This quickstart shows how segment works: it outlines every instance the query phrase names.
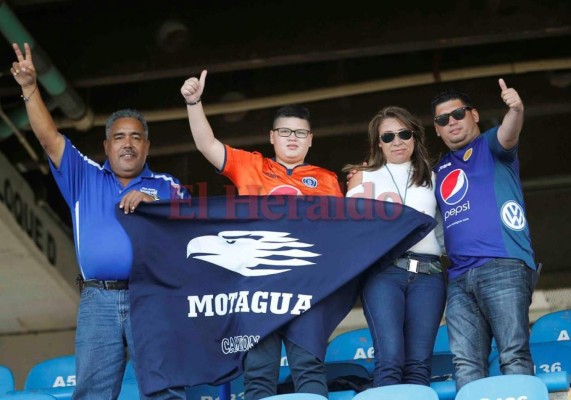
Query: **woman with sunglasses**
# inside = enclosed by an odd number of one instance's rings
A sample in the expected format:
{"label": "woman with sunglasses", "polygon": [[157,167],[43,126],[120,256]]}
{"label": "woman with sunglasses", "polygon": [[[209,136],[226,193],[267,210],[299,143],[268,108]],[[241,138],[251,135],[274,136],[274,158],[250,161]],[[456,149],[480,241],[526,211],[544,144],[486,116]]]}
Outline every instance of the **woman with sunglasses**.
{"label": "woman with sunglasses", "polygon": [[[432,232],[390,264],[379,264],[372,267],[365,281],[361,296],[364,311],[374,343],[374,387],[398,384],[430,385],[432,349],[445,307],[446,288],[440,260],[442,249],[434,229]],[[387,207],[396,207],[388,203],[402,204],[434,217],[438,214],[434,191],[434,176],[425,143],[424,129],[420,121],[404,108],[389,106],[379,111],[369,123],[369,149],[365,165],[346,165],[344,172],[358,171],[349,179],[347,197],[364,197],[384,201]]]}

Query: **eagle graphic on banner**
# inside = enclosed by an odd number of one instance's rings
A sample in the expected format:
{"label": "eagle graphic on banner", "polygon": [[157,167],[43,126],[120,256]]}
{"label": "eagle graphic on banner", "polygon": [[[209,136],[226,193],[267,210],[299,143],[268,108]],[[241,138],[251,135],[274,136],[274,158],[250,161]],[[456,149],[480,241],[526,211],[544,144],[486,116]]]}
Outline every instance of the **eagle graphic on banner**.
{"label": "eagle graphic on banner", "polygon": [[214,235],[210,235],[194,238],[187,244],[187,257],[193,256],[193,258],[206,261],[245,276],[262,276],[287,272],[291,269],[253,269],[260,264],[278,266],[291,267],[312,265],[314,263],[301,258],[317,257],[321,255],[300,249],[314,246],[311,244],[300,242],[295,238],[290,237],[290,233],[270,231],[225,231]]}

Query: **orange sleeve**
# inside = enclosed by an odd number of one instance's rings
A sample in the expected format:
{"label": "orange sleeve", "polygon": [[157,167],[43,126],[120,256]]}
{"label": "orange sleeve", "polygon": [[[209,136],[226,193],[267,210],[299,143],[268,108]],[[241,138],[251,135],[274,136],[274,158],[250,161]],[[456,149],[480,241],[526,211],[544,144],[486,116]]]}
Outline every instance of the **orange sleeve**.
{"label": "orange sleeve", "polygon": [[259,169],[263,161],[263,156],[257,152],[250,152],[233,148],[225,144],[225,161],[222,169],[220,173],[228,178],[237,186],[241,186],[249,176],[252,168]]}

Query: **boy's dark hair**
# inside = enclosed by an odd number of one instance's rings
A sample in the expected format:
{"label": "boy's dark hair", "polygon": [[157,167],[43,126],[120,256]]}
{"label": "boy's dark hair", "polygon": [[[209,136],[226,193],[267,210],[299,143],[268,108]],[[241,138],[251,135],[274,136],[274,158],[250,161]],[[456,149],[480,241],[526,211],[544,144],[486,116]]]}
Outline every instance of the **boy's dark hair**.
{"label": "boy's dark hair", "polygon": [[308,109],[302,105],[292,104],[293,105],[288,105],[280,107],[276,112],[274,117],[273,124],[274,125],[276,120],[280,118],[284,118],[293,117],[301,119],[306,120],[311,127],[310,113]]}
{"label": "boy's dark hair", "polygon": [[434,97],[431,104],[432,108],[432,115],[435,116],[435,110],[438,105],[445,102],[458,99],[462,102],[464,106],[466,106],[474,108],[471,98],[465,93],[451,88],[449,88],[444,90],[438,94]]}

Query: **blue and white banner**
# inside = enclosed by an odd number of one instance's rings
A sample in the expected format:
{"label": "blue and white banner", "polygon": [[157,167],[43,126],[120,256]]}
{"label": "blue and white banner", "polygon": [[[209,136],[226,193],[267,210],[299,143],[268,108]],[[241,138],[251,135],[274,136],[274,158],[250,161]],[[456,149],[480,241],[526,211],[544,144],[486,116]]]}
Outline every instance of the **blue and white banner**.
{"label": "blue and white banner", "polygon": [[206,383],[216,385],[232,380],[241,374],[242,360],[248,349],[273,331],[280,329],[286,337],[323,359],[329,336],[353,306],[358,292],[359,277],[375,262],[390,261],[403,253],[432,230],[436,223],[434,219],[405,206],[365,199],[299,196],[239,196],[235,197],[206,197],[174,202],[157,202],[140,205],[135,214],[125,215],[118,209],[118,218],[132,239],[134,261],[130,282],[131,320],[137,358],[136,369],[144,392],[148,394],[168,387],[197,385]]}

